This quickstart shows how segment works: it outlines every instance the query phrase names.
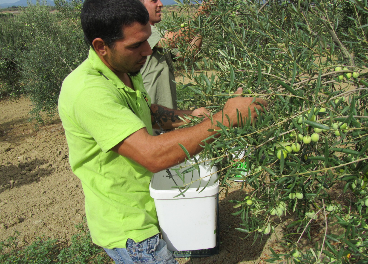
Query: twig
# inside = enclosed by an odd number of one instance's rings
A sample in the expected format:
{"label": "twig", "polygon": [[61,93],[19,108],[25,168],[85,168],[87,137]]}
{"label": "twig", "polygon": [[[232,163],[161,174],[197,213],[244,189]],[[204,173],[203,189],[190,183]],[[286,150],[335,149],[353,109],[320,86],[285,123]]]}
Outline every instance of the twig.
{"label": "twig", "polygon": [[258,11],[259,14],[265,6],[269,3],[269,0],[267,0],[261,7]]}
{"label": "twig", "polygon": [[73,70],[65,60],[65,59],[59,56],[59,57],[66,65],[69,69],[70,71],[74,71]]}
{"label": "twig", "polygon": [[326,212],[325,208],[324,199],[322,199],[323,207],[324,214],[325,220],[326,229],[325,227],[325,233],[322,244],[320,252],[318,259],[318,261],[321,257],[323,250],[325,242],[327,235],[328,224],[327,219]]}
{"label": "twig", "polygon": [[[352,54],[350,54],[346,48],[340,40],[337,35],[332,25],[330,24],[332,24],[328,17],[326,10],[325,12],[326,16],[322,16],[321,19],[322,24],[325,26],[331,36],[333,40],[340,48],[342,52],[344,57],[349,60],[349,64],[350,66],[354,66],[354,59]],[[316,12],[315,15],[317,15]]]}
{"label": "twig", "polygon": [[321,209],[317,211],[309,221],[302,232],[297,242],[295,243],[299,243],[299,242],[306,230],[306,229],[311,222],[313,219],[314,221],[314,216],[316,216],[322,209],[321,207]]}
{"label": "twig", "polygon": [[171,178],[174,182],[176,186],[179,187],[178,190],[179,188],[179,191],[183,197],[185,197],[184,193],[183,193],[178,185],[173,177],[173,176],[168,168],[167,170],[166,168],[166,173],[167,171],[168,175],[167,177]]}

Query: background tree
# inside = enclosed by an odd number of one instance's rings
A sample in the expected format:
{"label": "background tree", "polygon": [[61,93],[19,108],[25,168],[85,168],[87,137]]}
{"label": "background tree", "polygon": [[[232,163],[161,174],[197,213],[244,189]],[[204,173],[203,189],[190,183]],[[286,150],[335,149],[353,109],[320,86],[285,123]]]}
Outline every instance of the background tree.
{"label": "background tree", "polygon": [[1,24],[3,38],[5,44],[2,48],[2,63],[3,67],[0,68],[0,77],[3,76],[2,80],[5,81],[9,90],[8,94],[18,95],[22,93],[26,94],[31,100],[33,104],[32,116],[42,123],[44,117],[41,117],[41,113],[45,113],[51,116],[56,113],[57,100],[63,79],[87,57],[88,48],[84,41],[83,34],[79,20],[79,14],[81,5],[81,1],[72,1],[58,0],[54,2],[59,10],[56,12],[52,12],[50,7],[39,2],[35,5],[30,5],[26,8],[22,8],[20,13],[11,17],[3,24]]}

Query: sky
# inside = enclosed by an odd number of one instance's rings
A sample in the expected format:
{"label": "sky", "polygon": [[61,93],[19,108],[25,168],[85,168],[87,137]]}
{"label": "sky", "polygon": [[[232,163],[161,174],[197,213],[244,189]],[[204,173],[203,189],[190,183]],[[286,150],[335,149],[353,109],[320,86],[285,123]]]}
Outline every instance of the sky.
{"label": "sky", "polygon": [[0,4],[11,3],[17,2],[19,0],[0,0]]}

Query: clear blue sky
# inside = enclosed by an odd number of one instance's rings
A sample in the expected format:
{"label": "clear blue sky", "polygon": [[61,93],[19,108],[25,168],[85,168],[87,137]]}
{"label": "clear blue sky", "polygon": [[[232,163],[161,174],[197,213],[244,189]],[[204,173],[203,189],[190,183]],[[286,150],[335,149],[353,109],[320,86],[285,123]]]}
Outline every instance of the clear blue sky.
{"label": "clear blue sky", "polygon": [[19,0],[0,0],[0,4],[11,3],[13,3]]}

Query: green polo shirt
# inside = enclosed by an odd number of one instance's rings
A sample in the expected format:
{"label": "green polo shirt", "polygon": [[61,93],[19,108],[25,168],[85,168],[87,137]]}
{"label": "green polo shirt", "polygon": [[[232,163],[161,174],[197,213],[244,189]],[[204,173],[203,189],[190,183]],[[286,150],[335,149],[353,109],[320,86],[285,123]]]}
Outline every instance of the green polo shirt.
{"label": "green polo shirt", "polygon": [[141,75],[131,76],[131,80],[135,89],[128,88],[101,60],[91,48],[88,58],[64,80],[59,98],[58,108],[60,117],[64,128],[69,149],[69,159],[72,170],[76,176],[80,178],[85,196],[85,206],[87,221],[93,242],[104,248],[125,248],[127,239],[130,238],[137,242],[147,239],[159,232],[158,223],[154,202],[149,193],[149,184],[153,174],[138,163],[109,150],[136,131],[145,127],[151,135],[152,133],[151,116],[149,107],[150,101],[143,86]]}

